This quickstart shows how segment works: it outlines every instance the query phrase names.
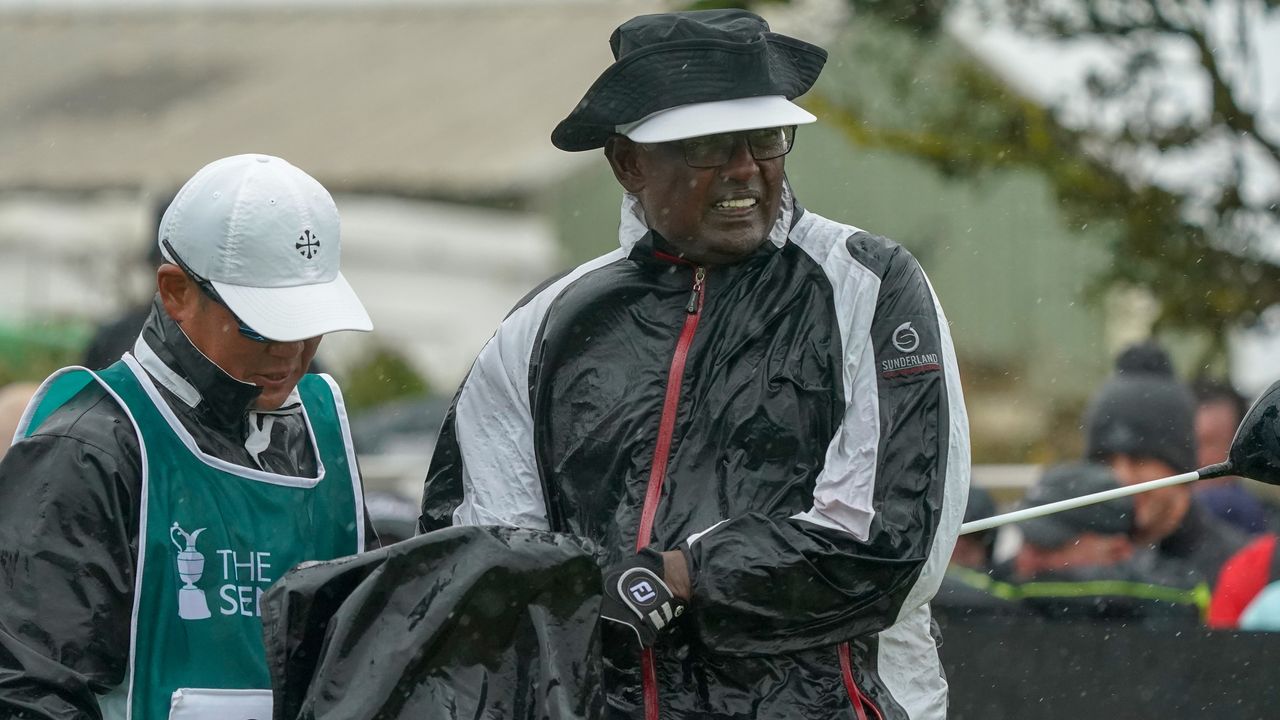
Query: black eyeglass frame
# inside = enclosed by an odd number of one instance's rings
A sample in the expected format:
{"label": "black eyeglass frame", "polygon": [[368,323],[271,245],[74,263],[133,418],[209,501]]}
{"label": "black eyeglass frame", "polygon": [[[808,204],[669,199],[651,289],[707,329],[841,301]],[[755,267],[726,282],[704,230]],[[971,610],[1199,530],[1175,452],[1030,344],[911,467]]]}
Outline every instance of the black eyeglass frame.
{"label": "black eyeglass frame", "polygon": [[194,272],[180,257],[174,250],[167,239],[163,239],[161,243],[169,259],[177,266],[211,299],[226,309],[237,323],[237,330],[244,337],[252,341],[265,344],[275,342],[255,331],[236,315],[218,293],[210,281]]}
{"label": "black eyeglass frame", "polygon": [[[746,142],[752,158],[758,161],[772,160],[787,155],[794,148],[797,125],[790,125],[714,134],[674,141],[678,145],[687,166],[698,169],[709,169],[723,166],[732,158],[737,146],[739,135]],[[724,156],[718,162],[707,160],[697,163],[690,159],[690,144],[695,141],[724,137],[732,139],[730,144],[719,149],[719,154],[715,157]],[[786,141],[785,149],[780,152],[773,152],[769,150],[757,150],[756,144],[752,141],[751,134],[774,131],[781,130]]]}

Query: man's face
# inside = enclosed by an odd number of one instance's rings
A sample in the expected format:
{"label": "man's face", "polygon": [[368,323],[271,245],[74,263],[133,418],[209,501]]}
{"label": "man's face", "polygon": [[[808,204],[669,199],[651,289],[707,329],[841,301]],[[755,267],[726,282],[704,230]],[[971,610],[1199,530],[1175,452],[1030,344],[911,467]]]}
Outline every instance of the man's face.
{"label": "man's face", "polygon": [[1198,464],[1202,467],[1221,462],[1226,459],[1240,419],[1235,408],[1229,401],[1214,401],[1201,404],[1197,409],[1195,420],[1195,429],[1197,442]]}
{"label": "man's face", "polygon": [[1030,580],[1046,572],[1050,573],[1071,569],[1112,566],[1127,559],[1132,555],[1133,549],[1131,541],[1123,535],[1105,535],[1088,532],[1083,532],[1058,548],[1043,548],[1025,542],[1014,559],[1015,572],[1019,579]]}
{"label": "man's face", "polygon": [[702,264],[722,264],[735,262],[753,253],[765,240],[779,214],[784,174],[784,155],[763,161],[754,158],[744,134],[734,133],[733,149],[727,161],[716,167],[691,167],[686,161],[685,143],[694,144],[717,136],[642,146],[620,136],[611,141],[607,153],[616,175],[625,188],[638,196],[650,225],[687,259]]}
{"label": "man's face", "polygon": [[256,385],[264,389],[254,404],[257,410],[275,410],[283,404],[307,370],[320,343],[321,337],[292,342],[257,342],[244,337],[239,331],[237,321],[228,309],[205,294],[174,265],[163,265],[159,272],[159,287],[166,310],[197,349],[230,376],[240,381]]}
{"label": "man's face", "polygon": [[[976,538],[972,535],[961,535],[956,541],[951,558],[950,563],[962,567],[978,570],[985,569],[989,562],[989,553],[987,544],[981,538]],[[975,533],[976,536],[982,533]]]}
{"label": "man's face", "polygon": [[[1134,495],[1134,539],[1140,542],[1151,544],[1157,543],[1178,529],[1189,508],[1191,491],[1187,485],[1175,485]],[[1119,484],[1123,486],[1129,486],[1170,476],[1176,474],[1173,468],[1158,459],[1121,455],[1110,457],[1109,464]]]}
{"label": "man's face", "polygon": [[236,321],[227,308],[205,296],[202,300],[204,307],[182,326],[189,339],[212,361],[235,379],[261,387],[263,391],[254,404],[258,410],[275,410],[283,404],[307,370],[320,343],[321,337],[291,342],[256,342],[241,335]]}

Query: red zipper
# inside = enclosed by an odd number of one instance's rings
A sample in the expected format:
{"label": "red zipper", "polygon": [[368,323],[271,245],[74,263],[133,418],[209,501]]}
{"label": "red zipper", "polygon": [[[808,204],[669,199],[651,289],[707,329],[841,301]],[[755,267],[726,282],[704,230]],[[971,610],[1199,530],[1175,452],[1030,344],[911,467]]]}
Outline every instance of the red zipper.
{"label": "red zipper", "polygon": [[[686,317],[671,361],[659,429],[636,542],[637,551],[644,549],[649,543],[668,463],[685,366],[691,344],[699,322],[705,297],[705,269],[697,266],[686,312]],[[647,648],[642,652],[642,682],[646,720],[658,720],[659,712],[656,668],[652,648]]]}
{"label": "red zipper", "polygon": [[843,681],[858,719],[859,720],[869,720],[864,708],[870,708],[877,720],[884,720],[879,710],[860,689],[853,678],[851,656],[849,644],[845,642],[840,644],[837,649]]}

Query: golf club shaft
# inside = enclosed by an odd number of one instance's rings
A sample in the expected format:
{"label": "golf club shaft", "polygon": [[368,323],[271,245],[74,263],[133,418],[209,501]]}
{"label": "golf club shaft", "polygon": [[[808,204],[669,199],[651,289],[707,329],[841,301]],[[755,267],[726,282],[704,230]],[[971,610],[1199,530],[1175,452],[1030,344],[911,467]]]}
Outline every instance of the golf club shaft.
{"label": "golf club shaft", "polygon": [[980,531],[1114,499],[1206,478],[1231,474],[1228,463],[1219,463],[1198,470],[1127,486],[1119,487],[1087,495],[1010,512],[962,524],[959,531],[961,535]]}

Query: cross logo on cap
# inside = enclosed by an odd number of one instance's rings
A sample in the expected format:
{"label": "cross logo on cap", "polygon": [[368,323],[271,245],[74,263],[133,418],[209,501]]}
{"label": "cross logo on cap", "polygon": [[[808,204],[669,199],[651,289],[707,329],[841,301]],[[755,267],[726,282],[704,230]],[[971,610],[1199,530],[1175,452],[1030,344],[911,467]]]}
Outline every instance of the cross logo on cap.
{"label": "cross logo on cap", "polygon": [[308,228],[299,238],[299,242],[295,243],[295,248],[298,249],[299,253],[309,260],[319,253],[320,245],[319,239],[313,236]]}

